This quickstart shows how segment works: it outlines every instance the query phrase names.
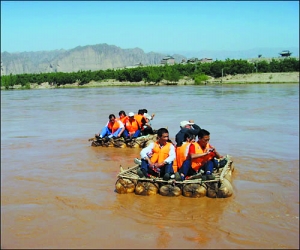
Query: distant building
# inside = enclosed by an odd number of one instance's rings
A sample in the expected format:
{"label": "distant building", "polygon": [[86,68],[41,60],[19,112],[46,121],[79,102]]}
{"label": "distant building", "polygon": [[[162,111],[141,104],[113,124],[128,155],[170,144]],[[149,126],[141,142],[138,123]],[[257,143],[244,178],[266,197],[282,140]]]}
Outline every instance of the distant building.
{"label": "distant building", "polygon": [[175,65],[173,64],[175,64],[175,59],[171,56],[167,56],[165,57],[161,60],[161,64]]}
{"label": "distant building", "polygon": [[196,57],[192,58],[191,58],[187,60],[187,63],[194,63],[198,62],[198,58],[194,58]]}
{"label": "distant building", "polygon": [[293,53],[288,50],[285,50],[280,53],[279,54],[283,57],[288,57]]}
{"label": "distant building", "polygon": [[201,61],[199,62],[204,63],[213,62],[213,59],[211,58],[203,58],[199,60]]}

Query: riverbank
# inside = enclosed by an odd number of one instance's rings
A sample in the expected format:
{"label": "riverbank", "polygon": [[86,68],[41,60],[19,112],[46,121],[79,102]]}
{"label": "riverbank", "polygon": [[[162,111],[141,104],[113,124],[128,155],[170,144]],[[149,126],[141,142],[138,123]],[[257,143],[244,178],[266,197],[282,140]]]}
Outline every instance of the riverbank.
{"label": "riverbank", "polygon": [[[200,84],[202,85],[217,84],[242,84],[265,83],[299,83],[299,72],[287,72],[283,73],[257,73],[245,74],[229,75],[218,78],[211,77],[206,81]],[[92,81],[89,83],[83,85],[79,85],[79,83],[67,84],[59,86],[49,84],[48,82],[43,83],[39,85],[37,84],[30,84],[30,89],[35,89],[58,88],[66,88],[89,87],[93,87],[116,86],[151,86],[174,85],[193,85],[195,84],[194,80],[189,77],[185,77],[177,82],[171,83],[164,80],[158,83],[151,82],[147,83],[143,81],[139,82],[120,82],[112,79],[99,82]],[[22,89],[22,85],[14,85],[12,89]],[[4,87],[1,87],[1,91],[5,89]]]}
{"label": "riverbank", "polygon": [[208,80],[209,83],[224,83],[222,84],[231,83],[283,83],[299,83],[299,72],[286,72],[282,73],[260,73],[244,74],[240,74],[232,76],[230,75],[219,78],[213,79]]}

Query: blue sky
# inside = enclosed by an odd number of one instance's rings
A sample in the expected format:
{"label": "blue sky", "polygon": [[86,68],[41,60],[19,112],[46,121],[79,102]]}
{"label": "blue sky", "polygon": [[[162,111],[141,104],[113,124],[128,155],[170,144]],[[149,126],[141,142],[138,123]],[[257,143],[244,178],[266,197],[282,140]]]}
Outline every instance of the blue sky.
{"label": "blue sky", "polygon": [[280,48],[299,47],[299,1],[177,1],[72,1],[14,1],[1,1],[1,52],[45,51],[60,49],[71,49],[79,46],[92,45],[104,43],[117,46],[123,49],[140,48],[147,53],[153,51],[162,53],[167,52],[176,53],[182,51],[217,50],[246,50],[256,48]]}

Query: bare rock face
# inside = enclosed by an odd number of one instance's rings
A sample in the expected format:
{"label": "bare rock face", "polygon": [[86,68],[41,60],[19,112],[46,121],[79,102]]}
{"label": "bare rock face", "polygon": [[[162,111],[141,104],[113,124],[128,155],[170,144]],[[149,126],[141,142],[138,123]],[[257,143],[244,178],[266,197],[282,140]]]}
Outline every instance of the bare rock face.
{"label": "bare rock face", "polygon": [[[1,75],[32,73],[68,72],[76,72],[81,70],[85,71],[89,70],[93,71],[129,67],[135,66],[139,64],[146,65],[155,65],[160,64],[165,55],[152,52],[146,53],[141,49],[137,48],[131,49],[122,49],[119,47],[113,45],[101,44],[96,45],[80,46],[69,50],[64,50],[29,52],[11,53],[5,52],[1,53]],[[176,61],[180,62],[185,57],[183,56],[177,55]]]}

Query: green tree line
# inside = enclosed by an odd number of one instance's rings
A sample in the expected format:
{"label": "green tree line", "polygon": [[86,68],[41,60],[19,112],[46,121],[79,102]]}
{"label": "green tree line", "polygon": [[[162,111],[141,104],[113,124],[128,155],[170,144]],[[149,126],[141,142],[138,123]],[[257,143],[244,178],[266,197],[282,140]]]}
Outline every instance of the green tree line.
{"label": "green tree line", "polygon": [[7,89],[16,85],[20,85],[24,88],[30,88],[30,84],[36,83],[40,85],[41,83],[46,82],[58,86],[77,82],[79,85],[83,85],[92,81],[100,82],[105,80],[112,79],[122,82],[139,82],[141,81],[159,83],[162,79],[172,83],[176,82],[181,78],[185,76],[190,77],[195,80],[195,83],[207,79],[207,76],[218,77],[229,75],[254,73],[285,72],[299,72],[299,60],[294,58],[285,58],[287,59],[277,60],[273,59],[269,62],[263,60],[255,62],[255,63],[240,59],[239,60],[227,59],[224,61],[217,60],[210,63],[203,63],[199,62],[194,64],[189,63],[185,64],[179,64],[159,66],[141,66],[134,68],[116,69],[112,69],[93,71],[81,71],[69,73],[57,72],[49,73],[5,75],[1,76],[1,86],[3,86]]}

